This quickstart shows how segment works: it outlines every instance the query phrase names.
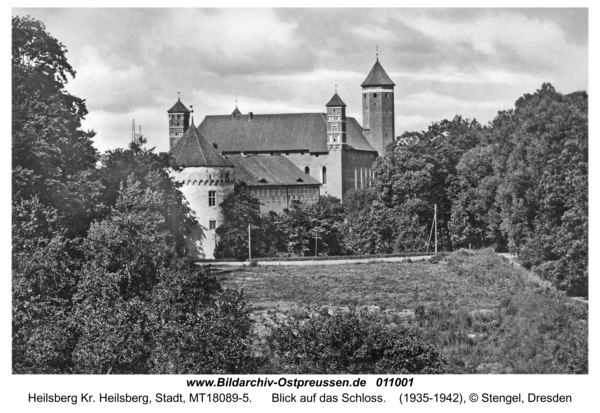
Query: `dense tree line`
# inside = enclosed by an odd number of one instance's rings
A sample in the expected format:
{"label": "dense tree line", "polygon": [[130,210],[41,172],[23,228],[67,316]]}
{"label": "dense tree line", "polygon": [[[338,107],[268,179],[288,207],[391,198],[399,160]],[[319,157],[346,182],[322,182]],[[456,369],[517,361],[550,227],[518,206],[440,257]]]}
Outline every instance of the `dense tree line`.
{"label": "dense tree line", "polygon": [[427,131],[405,133],[387,148],[386,156],[379,158],[374,166],[374,186],[350,195],[345,205],[349,226],[346,244],[359,253],[398,252],[408,250],[422,250],[428,242],[435,203],[438,209],[438,236],[441,249],[494,247],[498,250],[516,252],[525,266],[532,269],[557,287],[572,294],[587,295],[588,213],[588,98],[586,92],[577,92],[566,95],[560,94],[549,84],[543,84],[541,89],[518,99],[514,109],[500,112],[487,127],[460,117],[432,124]]}

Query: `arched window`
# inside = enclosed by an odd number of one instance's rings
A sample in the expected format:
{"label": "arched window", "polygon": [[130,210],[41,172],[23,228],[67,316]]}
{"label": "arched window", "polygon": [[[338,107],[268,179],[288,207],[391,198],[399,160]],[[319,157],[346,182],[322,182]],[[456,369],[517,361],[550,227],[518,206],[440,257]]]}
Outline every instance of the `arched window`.
{"label": "arched window", "polygon": [[307,165],[304,170],[305,174],[310,175],[310,169]]}
{"label": "arched window", "polygon": [[327,182],[327,171],[325,166],[323,166],[322,171],[322,184],[326,184]]}

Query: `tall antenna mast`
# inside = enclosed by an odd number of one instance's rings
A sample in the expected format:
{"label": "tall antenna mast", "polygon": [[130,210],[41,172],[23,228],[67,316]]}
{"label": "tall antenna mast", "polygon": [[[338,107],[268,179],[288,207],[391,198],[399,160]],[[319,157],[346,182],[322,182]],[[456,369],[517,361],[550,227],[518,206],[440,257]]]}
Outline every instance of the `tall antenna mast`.
{"label": "tall antenna mast", "polygon": [[139,144],[140,142],[140,138],[142,135],[141,129],[141,125],[139,125],[139,132],[140,133],[136,134],[135,125],[135,121],[133,118],[132,123],[132,133],[131,142]]}

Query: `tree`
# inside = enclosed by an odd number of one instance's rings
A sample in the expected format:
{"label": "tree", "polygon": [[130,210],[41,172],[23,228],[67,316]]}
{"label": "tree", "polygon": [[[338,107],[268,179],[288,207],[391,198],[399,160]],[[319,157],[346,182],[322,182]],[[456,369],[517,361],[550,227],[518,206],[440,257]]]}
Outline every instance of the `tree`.
{"label": "tree", "polygon": [[44,24],[32,18],[15,16],[12,20],[12,152],[13,174],[13,196],[20,198],[29,198],[36,196],[44,203],[52,206],[61,213],[65,212],[62,201],[64,193],[69,191],[65,186],[74,176],[83,171],[93,169],[98,157],[97,152],[92,145],[93,132],[80,131],[81,121],[87,113],[85,101],[68,93],[65,88],[69,76],[75,78],[75,72],[66,59],[67,48],[46,32]]}
{"label": "tree", "polygon": [[[215,249],[215,257],[220,258],[227,258],[248,259],[248,226],[261,228],[260,202],[256,197],[252,196],[245,183],[241,182],[235,184],[233,192],[227,195],[220,206],[225,222],[216,229],[219,241]],[[261,243],[257,241],[252,244],[252,254],[258,256],[261,251]]]}
{"label": "tree", "polygon": [[478,145],[481,138],[482,126],[476,121],[457,116],[451,121],[445,120],[431,125],[426,132],[407,132],[400,136],[395,144],[389,146],[385,157],[378,158],[374,166],[375,188],[382,208],[392,209],[400,219],[396,227],[399,231],[394,236],[393,250],[398,251],[412,250],[426,244],[428,236],[428,230],[433,219],[433,205],[437,204],[439,237],[442,249],[453,249],[449,228],[449,224],[451,220],[452,192],[457,176],[457,166],[463,154]]}
{"label": "tree", "polygon": [[516,109],[511,113],[512,123],[516,125],[512,134],[502,139],[511,141],[511,150],[506,160],[506,172],[498,189],[498,196],[502,217],[502,228],[508,239],[510,249],[518,253],[525,266],[530,267],[560,288],[572,294],[587,295],[588,208],[588,97],[586,92],[576,92],[569,95],[561,95],[549,84],[544,84],[534,95],[526,94],[516,102]]}
{"label": "tree", "polygon": [[322,195],[316,203],[310,204],[305,204],[306,213],[311,219],[311,235],[316,233],[318,237],[317,240],[312,236],[309,245],[309,250],[314,251],[315,249],[322,255],[343,255],[346,251],[343,234],[343,224],[345,217],[345,212],[340,199],[329,195]]}
{"label": "tree", "polygon": [[501,182],[501,173],[495,165],[498,161],[498,152],[493,144],[488,144],[475,147],[464,154],[457,166],[457,178],[451,195],[452,205],[449,226],[453,244],[455,248],[483,248],[494,244],[497,250],[507,250],[506,239],[501,228],[501,214],[500,207],[497,201],[498,188]]}
{"label": "tree", "polygon": [[72,246],[61,230],[56,210],[44,205],[35,197],[14,204],[12,222],[13,237],[12,266],[12,317],[13,369],[14,373],[53,374],[69,372],[72,366],[70,354],[75,341],[69,322],[72,292],[78,282],[77,269],[78,265],[68,253]]}
{"label": "tree", "polygon": [[272,349],[271,364],[277,373],[300,374],[439,374],[444,372],[445,361],[436,349],[417,338],[406,330],[383,324],[379,316],[352,310],[346,313],[322,314],[296,314],[284,321],[278,322],[272,332],[270,341]]}
{"label": "tree", "polygon": [[156,154],[154,148],[148,149],[144,148],[145,138],[140,138],[139,142],[131,143],[128,149],[119,149],[107,151],[102,157],[102,161],[98,173],[103,189],[100,194],[100,202],[108,207],[115,205],[121,190],[121,185],[127,183],[130,176],[143,189],[149,189],[156,192],[160,206],[159,210],[163,220],[161,225],[162,229],[167,230],[177,253],[185,254],[185,239],[190,233],[196,221],[192,214],[188,204],[179,189],[182,183],[176,181],[173,172],[178,170],[169,157]]}
{"label": "tree", "polygon": [[394,210],[384,205],[379,201],[377,190],[373,188],[363,188],[358,190],[349,191],[346,195],[344,205],[346,216],[344,226],[345,243],[348,249],[356,254],[381,254],[394,252],[394,246],[398,233],[397,216]]}
{"label": "tree", "polygon": [[93,223],[84,244],[85,262],[73,301],[71,323],[77,340],[71,353],[75,372],[88,374],[203,373],[232,373],[244,371],[249,354],[248,335],[250,331],[250,322],[241,294],[221,290],[216,278],[205,273],[188,259],[176,254],[168,232],[164,227],[161,192],[144,187],[131,175],[126,184],[122,184],[119,197],[109,216],[102,221]]}
{"label": "tree", "polygon": [[162,272],[160,282],[153,291],[150,310],[151,334],[154,344],[148,360],[149,372],[161,374],[205,374],[244,373],[248,371],[251,356],[249,335],[251,328],[251,321],[242,294],[231,290],[221,291],[215,279],[188,266],[182,266]]}

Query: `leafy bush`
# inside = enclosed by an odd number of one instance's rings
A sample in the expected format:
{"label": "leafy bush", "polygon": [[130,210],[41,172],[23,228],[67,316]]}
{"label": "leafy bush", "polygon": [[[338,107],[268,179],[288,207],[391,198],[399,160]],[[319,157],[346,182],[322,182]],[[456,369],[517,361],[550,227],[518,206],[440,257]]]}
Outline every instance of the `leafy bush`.
{"label": "leafy bush", "polygon": [[385,325],[381,316],[351,310],[350,312],[329,314],[325,313],[317,314],[302,313],[293,315],[287,320],[278,322],[270,334],[272,357],[270,368],[272,372],[292,374],[443,374],[445,362],[436,349],[404,330],[392,325]]}

